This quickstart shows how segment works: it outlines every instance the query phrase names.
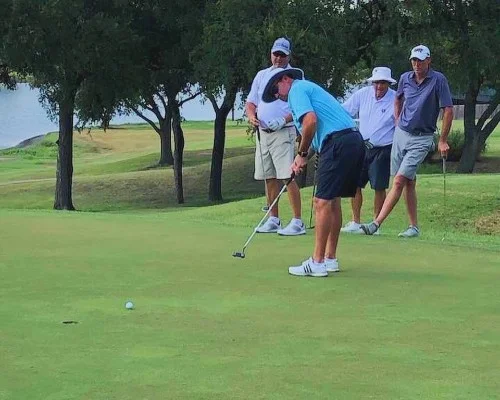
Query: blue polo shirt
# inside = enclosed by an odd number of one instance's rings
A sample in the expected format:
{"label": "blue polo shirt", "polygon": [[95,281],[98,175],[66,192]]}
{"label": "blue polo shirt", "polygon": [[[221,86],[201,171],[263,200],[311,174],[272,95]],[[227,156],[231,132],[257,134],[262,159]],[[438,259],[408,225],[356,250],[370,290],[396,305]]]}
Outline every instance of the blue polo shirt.
{"label": "blue polo shirt", "polygon": [[305,80],[294,80],[288,95],[288,101],[296,127],[302,133],[302,117],[309,112],[315,112],[317,119],[317,129],[312,142],[312,147],[317,151],[321,151],[321,146],[325,139],[333,132],[356,127],[355,122],[347,112],[335,98],[325,90],[315,83]]}
{"label": "blue polo shirt", "polygon": [[437,119],[441,108],[453,106],[451,94],[446,77],[442,73],[429,69],[428,73],[424,80],[418,85],[415,79],[415,73],[412,71],[402,74],[399,81],[396,95],[399,99],[402,95],[404,98],[403,106],[398,125],[401,129],[411,134],[425,134],[432,135],[436,130]]}

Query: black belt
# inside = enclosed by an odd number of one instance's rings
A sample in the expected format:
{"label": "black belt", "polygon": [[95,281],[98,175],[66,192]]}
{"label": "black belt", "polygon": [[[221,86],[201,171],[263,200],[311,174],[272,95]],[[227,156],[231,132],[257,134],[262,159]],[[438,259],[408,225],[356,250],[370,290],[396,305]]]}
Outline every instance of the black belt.
{"label": "black belt", "polygon": [[[261,129],[263,132],[268,133],[272,133],[277,131],[267,128],[265,129]],[[284,126],[280,129],[290,128],[294,126],[292,125],[288,125],[290,126]]]}
{"label": "black belt", "polygon": [[434,134],[434,132],[430,132],[416,131],[412,131],[410,132],[405,130],[401,128],[400,129],[409,134],[413,136],[433,136]]}
{"label": "black belt", "polygon": [[325,139],[324,142],[326,142],[334,137],[337,137],[346,134],[354,132],[359,132],[357,128],[348,128],[346,129],[342,129],[344,130],[330,132]]}

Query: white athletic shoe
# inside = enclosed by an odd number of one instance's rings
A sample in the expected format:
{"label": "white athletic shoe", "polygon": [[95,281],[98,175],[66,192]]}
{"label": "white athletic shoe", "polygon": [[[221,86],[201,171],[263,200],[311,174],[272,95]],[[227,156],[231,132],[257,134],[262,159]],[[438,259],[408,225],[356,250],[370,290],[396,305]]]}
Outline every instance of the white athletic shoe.
{"label": "white athletic shoe", "polygon": [[361,228],[361,224],[357,223],[354,221],[350,221],[350,222],[346,224],[342,229],[341,227],[341,232],[348,233],[358,234],[362,234],[364,233],[362,229]]}
{"label": "white athletic shoe", "polygon": [[257,233],[276,233],[280,228],[281,230],[281,224],[279,218],[274,217],[270,216],[265,223],[258,228],[256,230]]}
{"label": "white athletic shoe", "polygon": [[284,236],[291,236],[302,235],[306,233],[306,231],[305,224],[301,221],[303,220],[293,218],[288,225],[284,228],[277,231],[278,234]]}
{"label": "white athletic shoe", "polygon": [[406,230],[398,234],[398,237],[410,238],[417,237],[420,235],[420,232],[417,226],[410,225]]}
{"label": "white athletic shoe", "polygon": [[332,273],[340,271],[339,266],[338,260],[336,259],[329,259],[325,258],[325,264],[327,272],[332,272]]}
{"label": "white athletic shoe", "polygon": [[314,263],[311,256],[310,258],[306,260],[299,266],[295,266],[289,267],[288,271],[290,275],[299,276],[324,277],[328,277],[328,273],[324,262],[319,264]]}

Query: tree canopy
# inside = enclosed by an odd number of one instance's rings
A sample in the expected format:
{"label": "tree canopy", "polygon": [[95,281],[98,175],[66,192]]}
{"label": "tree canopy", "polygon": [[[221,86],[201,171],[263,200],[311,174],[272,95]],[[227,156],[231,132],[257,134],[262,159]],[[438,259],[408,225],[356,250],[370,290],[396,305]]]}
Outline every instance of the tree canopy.
{"label": "tree canopy", "polygon": [[[141,114],[140,107],[153,111],[158,121],[147,120],[160,136],[161,155],[159,164],[174,164],[179,202],[182,202],[182,158],[184,143],[180,114],[180,104],[198,93],[199,87],[216,112],[209,191],[209,199],[222,201],[222,163],[224,154],[226,118],[235,105],[237,93],[243,93],[244,100],[257,70],[269,65],[269,47],[277,37],[286,36],[292,41],[292,64],[305,70],[306,77],[322,85],[335,96],[342,96],[349,86],[359,82],[375,65],[389,65],[395,76],[410,68],[407,55],[413,46],[424,43],[431,48],[433,66],[448,77],[456,102],[465,105],[464,127],[466,147],[460,165],[460,171],[471,172],[479,150],[500,120],[500,113],[494,113],[500,101],[500,23],[500,3],[496,0],[387,0],[365,1],[339,0],[175,0],[167,2],[156,0],[58,0],[50,1],[28,0],[0,0],[0,80],[11,84],[9,70],[28,77],[41,91],[41,97],[51,117],[58,119],[60,128],[56,191],[54,207],[58,209],[73,209],[71,195],[72,173],[72,142],[74,115],[82,122],[109,121],[113,114],[127,109]],[[475,115],[475,104],[480,93],[488,93],[490,106],[482,116]],[[176,152],[172,155],[170,135],[173,127]]]}

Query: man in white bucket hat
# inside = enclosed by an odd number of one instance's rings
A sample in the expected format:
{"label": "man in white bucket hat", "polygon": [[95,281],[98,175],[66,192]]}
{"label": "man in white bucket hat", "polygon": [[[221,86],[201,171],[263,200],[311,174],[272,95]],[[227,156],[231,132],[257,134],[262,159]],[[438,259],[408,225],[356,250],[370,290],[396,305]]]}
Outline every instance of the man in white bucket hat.
{"label": "man in white bucket hat", "polygon": [[354,118],[358,114],[359,122],[359,130],[362,135],[366,145],[365,160],[355,197],[351,199],[352,211],[352,219],[341,230],[342,232],[360,234],[364,233],[361,227],[361,210],[363,199],[362,190],[368,182],[375,192],[374,199],[374,218],[378,215],[386,197],[386,190],[389,186],[390,172],[391,150],[395,126],[394,111],[395,91],[388,86],[397,82],[391,77],[391,68],[381,66],[373,69],[371,77],[367,79],[372,85],[360,89],[351,95],[343,105],[344,109]]}

